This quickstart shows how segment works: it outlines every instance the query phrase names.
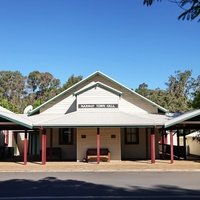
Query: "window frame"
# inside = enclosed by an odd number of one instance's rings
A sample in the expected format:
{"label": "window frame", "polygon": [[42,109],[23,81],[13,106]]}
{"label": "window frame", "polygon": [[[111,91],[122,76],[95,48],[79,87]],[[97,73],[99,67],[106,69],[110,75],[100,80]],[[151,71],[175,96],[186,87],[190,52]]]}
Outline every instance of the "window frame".
{"label": "window frame", "polygon": [[[74,133],[73,135],[74,131],[74,129],[72,128],[60,128],[59,131],[59,145],[72,145],[73,143],[74,138],[73,137]],[[68,135],[70,133],[70,136],[71,140],[68,139],[67,134],[65,137],[64,135],[65,131],[68,131]],[[66,140],[65,138],[66,136]]]}
{"label": "window frame", "polygon": [[[124,131],[124,140],[125,144],[130,145],[135,144],[133,145],[138,144],[139,144],[139,128],[125,128]],[[130,134],[130,140],[132,141],[127,141],[129,140],[128,138],[128,134]],[[133,141],[134,139],[135,137],[135,141]]]}

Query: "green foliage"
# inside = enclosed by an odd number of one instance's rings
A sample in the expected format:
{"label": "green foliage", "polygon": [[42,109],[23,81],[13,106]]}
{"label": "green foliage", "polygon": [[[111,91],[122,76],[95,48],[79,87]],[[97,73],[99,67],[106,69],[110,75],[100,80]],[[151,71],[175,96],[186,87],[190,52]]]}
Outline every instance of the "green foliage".
{"label": "green foliage", "polygon": [[194,99],[192,103],[193,108],[200,109],[200,92],[197,92],[195,95]]}
{"label": "green foliage", "polygon": [[[83,76],[78,76],[72,75],[68,78],[65,84],[60,88],[60,80],[55,78],[51,73],[45,72],[34,71],[29,73],[28,77],[22,76],[21,72],[15,71],[0,71],[0,105],[14,112],[19,113],[23,113],[24,108],[28,105],[33,105],[34,108],[40,105],[56,95],[62,91],[72,86],[82,80]],[[192,70],[185,70],[184,72],[176,71],[175,74],[170,76],[166,84],[167,88],[164,90],[158,89],[149,89],[147,84],[145,83],[140,84],[138,88],[135,91],[156,103],[161,106],[167,109],[171,112],[184,112],[191,109],[196,108],[200,108],[200,75],[195,80],[192,76]]]}
{"label": "green foliage", "polygon": [[[188,20],[193,20],[197,18],[198,16],[199,18],[200,12],[200,1],[198,0],[182,0],[178,2],[179,7],[183,8],[185,11],[180,15],[179,15],[178,19],[182,19],[183,20],[187,19]],[[189,7],[189,9],[184,9],[188,7]],[[199,22],[200,20],[200,19],[198,20]]]}
{"label": "green foliage", "polygon": [[[155,0],[144,0],[143,3],[144,5],[151,6]],[[158,0],[156,1],[160,1],[162,0]]]}
{"label": "green foliage", "polygon": [[[185,72],[176,71],[174,77],[172,74],[169,78],[168,83],[165,84],[168,86],[167,91],[169,94],[169,98],[170,96],[169,102],[171,106],[171,110],[174,112],[183,112],[187,111],[191,109],[189,102],[190,91],[191,91],[194,79],[191,77],[192,73],[193,72],[189,70],[183,71]],[[172,103],[171,101],[172,99]]]}
{"label": "green foliage", "polygon": [[83,79],[83,78],[84,77],[80,76],[71,75],[63,86],[62,90],[65,90],[69,88]]}
{"label": "green foliage", "polygon": [[60,87],[60,80],[55,78],[54,77],[53,75],[48,72],[44,72],[34,71],[30,73],[29,74],[27,78],[27,95],[26,100],[28,103],[29,104],[33,105],[34,108],[40,105],[44,102],[51,98],[57,94]]}
{"label": "green foliage", "polygon": [[16,113],[20,112],[19,111],[17,107],[17,105],[11,103],[6,99],[0,99],[0,106],[1,106],[7,109]]}
{"label": "green foliage", "polygon": [[60,85],[60,80],[55,78],[53,75],[48,72],[42,72],[36,71],[30,72],[27,77],[23,76],[19,71],[0,71],[0,105],[14,112],[19,113],[23,113],[24,108],[28,105],[33,105],[34,108],[40,105],[56,95],[63,90],[68,88],[75,84],[81,80],[82,80],[82,76],[77,76],[71,75],[63,86],[62,88]]}
{"label": "green foliage", "polygon": [[0,91],[1,105],[3,105],[7,108],[9,108],[14,111],[16,112],[20,112],[21,100],[23,99],[25,91],[24,92],[25,86],[25,79],[19,71],[0,71]]}
{"label": "green foliage", "polygon": [[[167,0],[170,2],[175,4],[183,10],[183,11],[178,17],[178,19],[187,20],[192,20],[197,19],[200,15],[200,1],[198,0]],[[143,3],[145,5],[150,6],[157,0],[144,0]],[[156,1],[160,1],[162,0],[158,0]],[[198,20],[199,22],[200,20],[200,19]]]}
{"label": "green foliage", "polygon": [[[192,71],[190,70],[185,70],[184,72],[178,71],[175,72],[175,75],[171,75],[168,80],[166,84],[167,86],[166,90],[160,90],[159,88],[154,90],[148,89],[148,85],[144,83],[140,85],[136,91],[137,92],[161,106],[167,109],[171,112],[184,112],[189,110],[192,109],[192,105],[194,105],[193,98],[195,89],[196,90],[197,86],[200,81],[195,80],[192,76]],[[197,96],[194,100],[198,99]],[[197,102],[195,105],[198,104]]]}
{"label": "green foliage", "polygon": [[200,109],[200,77],[199,75],[195,81],[194,80],[193,87],[193,91],[194,89],[193,96],[194,98],[191,104],[192,104],[193,108]]}

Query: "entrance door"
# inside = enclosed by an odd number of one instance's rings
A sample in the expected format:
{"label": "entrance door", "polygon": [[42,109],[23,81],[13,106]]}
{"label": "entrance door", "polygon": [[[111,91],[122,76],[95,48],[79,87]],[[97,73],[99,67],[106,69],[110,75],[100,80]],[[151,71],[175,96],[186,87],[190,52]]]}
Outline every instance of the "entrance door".
{"label": "entrance door", "polygon": [[69,161],[76,161],[76,151],[77,147],[76,136],[77,129],[75,128],[60,128],[59,131],[59,146],[62,150],[62,160]]}

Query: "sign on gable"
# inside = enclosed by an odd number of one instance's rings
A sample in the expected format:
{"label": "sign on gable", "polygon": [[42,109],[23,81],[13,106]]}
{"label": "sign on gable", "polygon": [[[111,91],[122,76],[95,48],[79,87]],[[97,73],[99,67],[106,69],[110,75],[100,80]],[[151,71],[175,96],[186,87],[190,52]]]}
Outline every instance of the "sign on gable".
{"label": "sign on gable", "polygon": [[78,104],[78,108],[118,108],[118,104]]}

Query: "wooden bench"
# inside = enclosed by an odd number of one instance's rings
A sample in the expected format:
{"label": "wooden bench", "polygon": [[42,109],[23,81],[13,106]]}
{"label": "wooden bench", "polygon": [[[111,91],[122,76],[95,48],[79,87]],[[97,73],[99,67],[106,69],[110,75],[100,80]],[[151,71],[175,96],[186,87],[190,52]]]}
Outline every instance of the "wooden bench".
{"label": "wooden bench", "polygon": [[[87,148],[86,156],[86,160],[87,162],[92,161],[96,161],[97,159],[97,149],[95,148],[89,148],[88,150]],[[100,148],[100,160],[103,161],[110,161],[110,152],[108,148]]]}

